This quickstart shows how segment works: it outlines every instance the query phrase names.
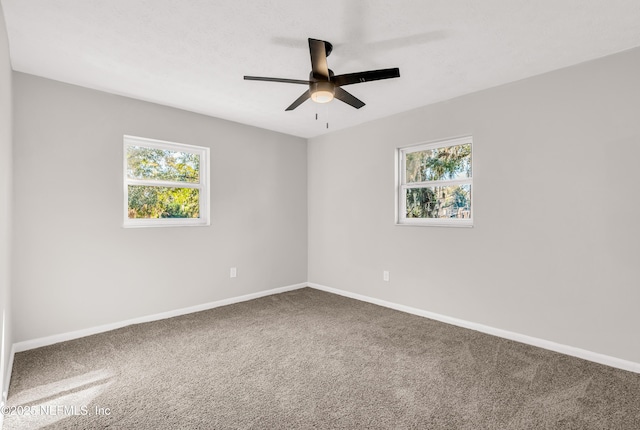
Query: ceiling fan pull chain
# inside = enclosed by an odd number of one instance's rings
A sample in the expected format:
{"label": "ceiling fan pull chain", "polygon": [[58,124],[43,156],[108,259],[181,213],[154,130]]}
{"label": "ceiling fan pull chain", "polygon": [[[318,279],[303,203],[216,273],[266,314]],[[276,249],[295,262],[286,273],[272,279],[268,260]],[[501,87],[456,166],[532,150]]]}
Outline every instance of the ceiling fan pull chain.
{"label": "ceiling fan pull chain", "polygon": [[329,107],[327,103],[326,108],[326,116],[327,120],[326,125],[326,129],[329,129]]}

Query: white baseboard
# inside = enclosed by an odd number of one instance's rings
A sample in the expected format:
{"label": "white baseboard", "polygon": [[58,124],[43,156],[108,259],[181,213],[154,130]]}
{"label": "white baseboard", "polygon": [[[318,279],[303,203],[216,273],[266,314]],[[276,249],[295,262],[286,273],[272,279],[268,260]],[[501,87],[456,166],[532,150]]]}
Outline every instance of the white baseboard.
{"label": "white baseboard", "polygon": [[579,348],[521,334],[439,314],[362,295],[314,283],[306,283],[309,287],[389,308],[439,321],[453,325],[515,341],[568,355],[616,368],[637,373],[640,373],[640,363],[633,362]]}
{"label": "white baseboard", "polygon": [[5,383],[8,390],[11,373],[15,353],[108,331],[124,327],[129,325],[155,321],[237,303],[271,295],[308,287],[370,303],[435,320],[484,333],[546,349],[624,370],[633,372],[640,373],[640,363],[630,361],[538,338],[464,320],[367,296],[314,283],[307,282],[268,290],[189,307],[80,330],[16,343],[12,345]]}
{"label": "white baseboard", "polygon": [[215,308],[271,295],[285,292],[307,287],[308,283],[301,283],[258,292],[193,306],[160,313],[146,316],[84,329],[20,342],[14,343],[12,349],[11,360],[9,364],[9,373],[12,367],[13,353],[15,353],[50,345],[57,343],[84,337],[95,334],[101,333],[135,324],[150,322]]}

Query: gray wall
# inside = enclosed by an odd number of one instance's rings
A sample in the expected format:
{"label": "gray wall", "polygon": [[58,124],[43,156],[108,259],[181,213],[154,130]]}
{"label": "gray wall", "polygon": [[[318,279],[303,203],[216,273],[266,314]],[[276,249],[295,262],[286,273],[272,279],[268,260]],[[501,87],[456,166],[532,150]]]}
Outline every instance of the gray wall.
{"label": "gray wall", "polygon": [[0,392],[4,394],[6,370],[12,343],[10,297],[11,275],[11,217],[12,195],[12,76],[7,35],[2,7],[0,4],[0,347],[3,352],[0,358]]}
{"label": "gray wall", "polygon": [[[13,312],[15,342],[100,325],[282,286],[308,281],[626,359],[640,363],[640,345],[637,341],[640,265],[636,162],[640,157],[640,49],[635,50],[401,114],[308,141],[230,122],[17,73],[13,74],[14,112]],[[212,223],[210,227],[139,229],[122,229],[122,137],[123,133],[211,147],[212,164]],[[469,134],[474,135],[474,229],[394,226],[395,147]],[[10,233],[11,172],[11,78],[7,52],[0,52],[0,152],[0,230]],[[9,253],[6,239],[0,248],[2,302],[5,307],[9,288]],[[237,266],[239,278],[229,280],[228,269]],[[0,31],[0,49],[6,51],[5,31]],[[382,270],[391,271],[391,282],[382,282]]]}
{"label": "gray wall", "polygon": [[[623,53],[408,112],[310,140],[308,149],[309,171],[309,281],[315,283],[593,351],[640,363],[640,343],[638,339],[640,290],[638,161],[640,157],[640,48]],[[470,134],[474,136],[474,228],[411,227],[394,225],[395,147]],[[382,270],[390,270],[390,283],[382,282]]]}
{"label": "gray wall", "polygon": [[[15,228],[13,309],[16,342],[82,329],[307,281],[307,206],[306,197],[307,157],[305,140],[184,111],[65,84],[25,74],[14,73],[14,140]],[[211,227],[123,229],[122,224],[123,203],[122,140],[125,134],[211,147]],[[238,267],[238,278],[229,279],[229,267]]]}

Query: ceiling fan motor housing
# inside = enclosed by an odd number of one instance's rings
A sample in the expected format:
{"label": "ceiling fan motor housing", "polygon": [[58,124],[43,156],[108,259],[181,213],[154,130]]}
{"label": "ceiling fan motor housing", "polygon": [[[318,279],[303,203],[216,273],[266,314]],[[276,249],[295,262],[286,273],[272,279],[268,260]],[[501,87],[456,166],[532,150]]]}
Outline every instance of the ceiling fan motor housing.
{"label": "ceiling fan motor housing", "polygon": [[318,81],[323,81],[332,80],[334,76],[334,72],[330,69],[327,69],[329,73],[329,77],[323,76],[325,75],[315,74],[312,70],[309,74],[309,79],[311,82]]}

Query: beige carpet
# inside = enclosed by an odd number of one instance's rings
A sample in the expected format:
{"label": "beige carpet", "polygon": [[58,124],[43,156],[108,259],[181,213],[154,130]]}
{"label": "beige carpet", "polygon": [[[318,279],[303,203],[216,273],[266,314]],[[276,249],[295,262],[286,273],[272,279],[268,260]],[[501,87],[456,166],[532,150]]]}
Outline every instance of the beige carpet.
{"label": "beige carpet", "polygon": [[327,293],[308,288],[166,320],[132,326],[105,333],[16,354],[9,395],[9,406],[22,407],[22,415],[7,415],[4,429],[238,429],[584,429],[640,429],[640,375],[635,374]]}

